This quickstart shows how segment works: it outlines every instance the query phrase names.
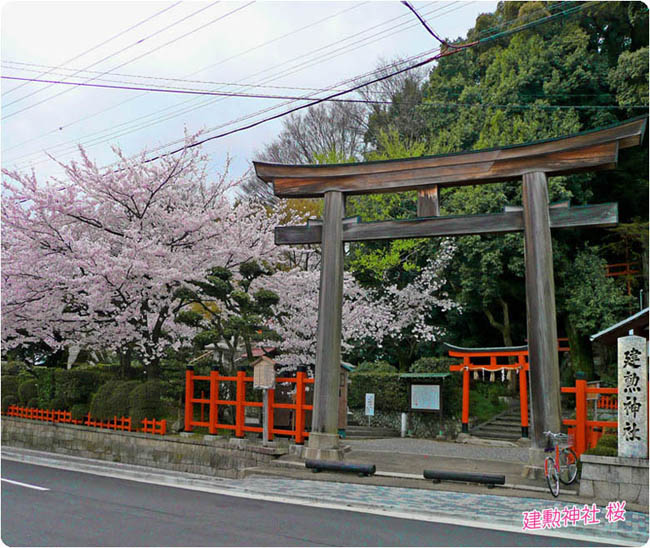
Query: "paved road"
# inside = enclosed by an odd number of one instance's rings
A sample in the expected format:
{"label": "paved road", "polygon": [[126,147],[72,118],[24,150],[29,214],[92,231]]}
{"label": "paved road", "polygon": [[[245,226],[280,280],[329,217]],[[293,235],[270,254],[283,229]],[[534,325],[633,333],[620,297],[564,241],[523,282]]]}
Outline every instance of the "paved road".
{"label": "paved road", "polygon": [[[396,518],[370,514],[241,498],[149,484],[21,463],[2,459],[2,540],[9,546],[326,546],[514,546],[583,546],[594,545],[569,540]],[[49,489],[40,490],[6,481],[8,480]]]}

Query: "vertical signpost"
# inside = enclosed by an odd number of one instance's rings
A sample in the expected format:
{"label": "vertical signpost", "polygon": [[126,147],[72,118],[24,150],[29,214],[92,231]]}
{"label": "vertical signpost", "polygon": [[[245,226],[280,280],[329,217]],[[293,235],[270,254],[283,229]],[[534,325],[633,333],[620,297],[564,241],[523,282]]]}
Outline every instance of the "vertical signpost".
{"label": "vertical signpost", "polygon": [[618,339],[618,392],[619,396],[618,409],[618,457],[648,458],[648,369],[647,342],[645,338],[637,336],[626,336]]}
{"label": "vertical signpost", "polygon": [[368,418],[368,426],[372,425],[370,417],[374,416],[375,404],[375,393],[365,393],[365,414]]}

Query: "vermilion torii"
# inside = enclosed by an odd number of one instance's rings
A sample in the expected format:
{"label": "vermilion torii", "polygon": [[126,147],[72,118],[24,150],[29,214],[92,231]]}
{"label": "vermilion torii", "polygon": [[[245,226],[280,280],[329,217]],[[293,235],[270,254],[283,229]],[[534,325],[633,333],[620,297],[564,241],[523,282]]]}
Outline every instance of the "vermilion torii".
{"label": "vermilion torii", "polygon": [[[343,242],[524,231],[527,313],[532,411],[533,444],[539,448],[545,445],[544,431],[559,432],[561,423],[557,335],[551,240],[550,228],[597,226],[614,226],[618,221],[617,204],[549,208],[547,176],[614,168],[617,164],[619,149],[641,144],[648,117],[642,117],[605,128],[560,138],[487,150],[405,159],[361,163],[326,165],[288,165],[254,162],[257,176],[273,185],[274,195],[283,198],[324,197],[323,221],[302,226],[275,227],[276,244],[322,243],[321,274],[312,430],[305,456],[309,458],[342,458],[337,434],[343,267]],[[523,208],[490,215],[438,217],[438,188],[444,186],[477,185],[522,179]],[[363,223],[356,219],[344,219],[344,202],[347,195],[400,192],[418,190],[418,219]]]}

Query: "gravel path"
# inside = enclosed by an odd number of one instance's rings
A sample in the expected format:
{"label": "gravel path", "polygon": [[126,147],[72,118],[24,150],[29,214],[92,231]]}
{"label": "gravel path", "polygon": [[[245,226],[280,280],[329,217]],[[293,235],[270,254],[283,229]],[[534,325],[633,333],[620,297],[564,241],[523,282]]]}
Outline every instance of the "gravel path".
{"label": "gravel path", "polygon": [[383,438],[385,439],[361,440],[347,439],[344,443],[351,446],[353,451],[372,451],[413,454],[474,459],[498,460],[519,463],[528,463],[528,449],[520,447],[497,447],[411,438]]}

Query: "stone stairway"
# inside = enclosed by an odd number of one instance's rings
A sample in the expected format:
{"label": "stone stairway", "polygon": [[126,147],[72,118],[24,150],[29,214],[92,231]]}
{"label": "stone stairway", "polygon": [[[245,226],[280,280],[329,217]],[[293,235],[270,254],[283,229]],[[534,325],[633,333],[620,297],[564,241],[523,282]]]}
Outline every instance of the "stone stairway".
{"label": "stone stairway", "polygon": [[488,439],[511,441],[517,441],[521,436],[521,422],[519,405],[517,404],[489,420],[470,429],[470,434],[473,436]]}

